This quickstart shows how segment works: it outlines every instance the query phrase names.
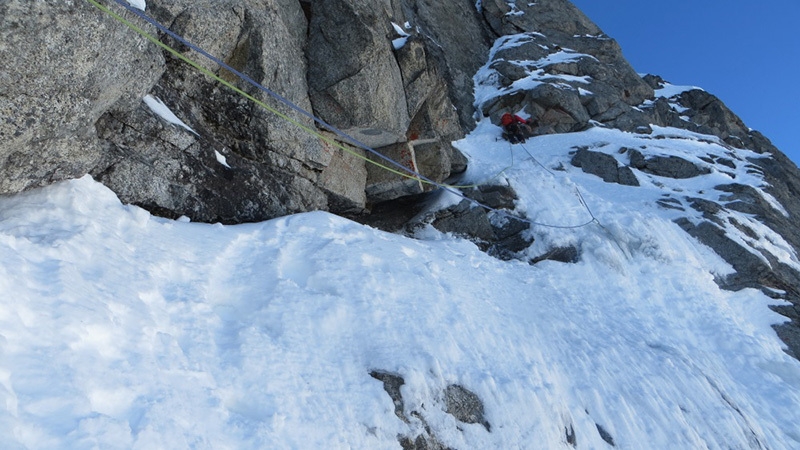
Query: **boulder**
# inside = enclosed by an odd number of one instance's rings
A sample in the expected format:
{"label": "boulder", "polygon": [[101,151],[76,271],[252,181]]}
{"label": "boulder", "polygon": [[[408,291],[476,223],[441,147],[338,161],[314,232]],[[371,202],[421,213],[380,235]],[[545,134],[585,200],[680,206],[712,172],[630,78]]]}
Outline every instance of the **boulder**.
{"label": "boulder", "polygon": [[641,152],[635,149],[629,149],[630,163],[631,167],[653,175],[679,179],[684,179],[710,173],[710,169],[706,167],[700,167],[696,164],[676,156],[652,156],[644,157]]}
{"label": "boulder", "polygon": [[490,245],[496,238],[494,230],[488,214],[484,209],[472,203],[471,201],[465,199],[457,204],[442,210],[437,211],[431,223],[434,227],[443,232],[450,233],[470,239],[484,249],[488,249]]}
{"label": "boulder", "polygon": [[605,153],[591,151],[582,147],[576,152],[571,161],[571,164],[576,167],[580,167],[584,172],[599,176],[604,181],[610,183],[614,183],[631,186],[640,186],[639,182],[635,175],[629,167],[625,166],[620,166],[614,157]]}
{"label": "boulder", "polygon": [[541,125],[551,126],[559,133],[574,131],[586,125],[591,118],[582,104],[578,91],[555,86],[549,83],[540,85],[526,93],[526,99],[534,116]]}
{"label": "boulder", "polygon": [[410,122],[401,73],[393,53],[391,42],[387,37],[392,32],[390,22],[378,3],[365,1],[328,0],[312,2],[307,50],[309,93],[314,109],[321,118],[344,131],[370,147],[381,147],[403,141]]}
{"label": "boulder", "polygon": [[[334,182],[331,175],[351,165],[350,158],[307,131],[315,129],[312,120],[239,80],[226,70],[179,43],[168,38],[166,42],[202,64],[204,68],[233,83],[268,105],[273,111],[266,110],[171,55],[166,56],[166,70],[150,92],[161,101],[195,133],[170,125],[142,103],[132,111],[122,111],[115,107],[109,109],[96,126],[104,141],[105,155],[92,170],[93,175],[116,192],[122,201],[141,205],[155,213],[171,217],[183,215],[197,221],[232,223],[256,221],[287,214],[335,206],[347,210],[364,208],[363,190],[355,187],[366,179],[364,170],[357,168],[341,180],[352,180],[350,185]],[[196,45],[222,57],[224,61],[303,109],[310,110],[303,54],[305,36],[296,31],[306,27],[305,17],[298,3],[271,0],[266,2],[233,0],[196,2],[183,0],[152,10],[154,17]]]}
{"label": "boulder", "polygon": [[472,424],[482,424],[487,431],[491,432],[491,427],[488,421],[484,417],[484,406],[482,401],[476,394],[460,385],[456,384],[451,384],[446,387],[444,391],[444,396],[445,410],[459,421],[463,423]]}
{"label": "boulder", "polygon": [[462,0],[455,1],[393,0],[395,7],[395,22],[399,24],[409,22],[412,26],[425,41],[429,65],[435,65],[437,71],[447,82],[445,91],[453,106],[463,133],[471,130],[475,126],[474,89],[474,76],[478,69],[486,63],[488,52],[496,37],[488,27],[475,6],[475,2]]}
{"label": "boulder", "polygon": [[574,246],[567,246],[565,247],[554,247],[547,250],[547,251],[540,255],[530,259],[529,263],[533,265],[543,261],[555,261],[565,263],[577,263],[580,259],[580,250]]}
{"label": "boulder", "polygon": [[[101,158],[103,150],[96,137],[95,122],[114,104],[118,110],[129,111],[135,108],[164,70],[164,58],[152,45],[103,13],[87,2],[4,0],[0,5],[0,54],[4,67],[0,76],[0,194],[14,193],[25,189],[85,175]],[[131,20],[131,14],[124,11],[123,16]],[[143,28],[153,33],[151,26]]]}

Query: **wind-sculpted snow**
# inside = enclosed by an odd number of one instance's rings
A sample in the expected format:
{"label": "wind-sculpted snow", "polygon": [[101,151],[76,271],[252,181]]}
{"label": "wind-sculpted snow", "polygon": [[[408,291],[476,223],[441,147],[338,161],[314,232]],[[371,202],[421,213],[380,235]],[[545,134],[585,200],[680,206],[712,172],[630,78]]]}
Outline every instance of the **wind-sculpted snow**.
{"label": "wind-sculpted snow", "polygon": [[[770,325],[782,319],[767,307],[773,301],[757,290],[723,291],[714,280],[732,269],[708,248],[697,243],[672,221],[678,215],[691,213],[658,206],[663,195],[720,196],[710,188],[731,176],[719,171],[687,180],[670,180],[639,173],[640,188],[607,183],[568,164],[573,146],[586,146],[623,158],[618,148],[646,146],[664,154],[688,157],[686,152],[725,153],[724,146],[673,130],[659,130],[660,138],[602,129],[533,138],[524,147],[495,142],[500,130],[486,120],[457,146],[472,157],[467,177],[478,182],[513,164],[502,176],[519,194],[517,209],[536,222],[564,225],[585,222],[588,213],[575,194],[579,188],[600,224],[569,230],[534,226],[533,254],[551,246],[570,245],[581,249],[576,264],[505,262],[489,257],[470,242],[428,229],[422,241],[389,234],[322,212],[295,215],[256,224],[225,226],[159,219],[136,207],[122,205],[111,192],[88,177],[0,199],[0,291],[4,295],[0,326],[0,394],[6,407],[0,411],[0,436],[5,448],[239,448],[399,448],[398,436],[415,436],[425,423],[441,443],[452,448],[572,448],[604,448],[611,439],[618,448],[796,448],[800,443],[796,425],[800,417],[800,363],[786,354]],[[474,393],[483,401],[487,425],[460,423],[446,411],[442,391],[453,383]],[[369,375],[375,370],[401,375],[406,422],[400,419],[382,383]],[[737,181],[760,184],[743,159],[734,158]],[[755,228],[765,241],[779,244],[767,230]],[[783,258],[796,264],[796,255],[787,251]]]}

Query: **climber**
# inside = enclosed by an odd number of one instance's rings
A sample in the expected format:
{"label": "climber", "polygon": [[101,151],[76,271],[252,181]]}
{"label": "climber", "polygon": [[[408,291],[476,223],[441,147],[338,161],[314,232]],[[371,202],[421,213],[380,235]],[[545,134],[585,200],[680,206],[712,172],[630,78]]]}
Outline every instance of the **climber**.
{"label": "climber", "polygon": [[520,143],[524,143],[527,138],[531,137],[534,133],[532,127],[535,124],[530,120],[526,120],[517,115],[513,115],[509,113],[505,113],[501,118],[501,124],[504,130],[503,134],[503,138],[514,144]]}

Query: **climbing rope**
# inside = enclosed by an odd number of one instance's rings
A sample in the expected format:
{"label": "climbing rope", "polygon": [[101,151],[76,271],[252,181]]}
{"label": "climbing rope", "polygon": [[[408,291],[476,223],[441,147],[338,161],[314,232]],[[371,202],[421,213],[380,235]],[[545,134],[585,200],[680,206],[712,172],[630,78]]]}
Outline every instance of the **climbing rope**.
{"label": "climbing rope", "polygon": [[[126,0],[113,0],[115,3],[179,42],[235,75],[242,80],[316,123],[332,132],[343,140],[385,161],[397,169],[373,160],[287,115],[244,91],[152,35],[102,4],[97,0],[86,0],[92,5],[146,39],[192,67],[280,118],[333,146],[399,176],[413,179],[437,187],[464,199],[472,204],[506,217],[543,227],[568,229],[586,226],[594,222],[600,223],[591,213],[579,191],[578,194],[583,204],[592,216],[592,220],[584,224],[573,226],[558,226],[539,223],[504,210],[500,210],[481,203],[468,197],[457,189],[478,187],[484,184],[478,184],[457,186],[437,182],[390,158],[310,113],[286,98],[266,87],[190,42],[138,9],[128,4]],[[500,177],[508,168],[513,167],[513,150],[512,153],[512,164],[490,179]],[[523,145],[525,150],[537,164],[543,167],[530,153]]]}
{"label": "climbing rope", "polygon": [[[573,185],[575,191],[580,203],[589,214],[592,219],[587,222],[579,225],[567,226],[563,226],[537,223],[532,221],[530,222],[540,226],[551,228],[566,229],[573,229],[587,226],[593,223],[597,223],[600,227],[605,228],[595,216],[589,207],[577,185]],[[532,160],[539,166],[555,178],[557,176],[552,171],[536,159],[533,155],[524,145],[520,144],[521,148],[528,154],[530,160]]]}
{"label": "climbing rope", "polygon": [[[86,0],[90,3],[148,40],[194,68],[280,118],[317,137],[325,142],[397,175],[408,177],[409,175],[368,158],[327,136],[323,135],[316,130],[281,112],[262,101],[249,94],[170,46],[162,42],[142,29],[98,2],[97,0]],[[313,119],[340,136],[349,138],[355,145],[358,141],[346,135],[307,112],[292,102],[260,84],[181,37],[145,14],[121,0],[113,0],[117,3],[199,53],[233,73],[248,83],[269,94],[282,103]],[[409,172],[416,173],[403,165],[373,150],[375,154]],[[357,146],[368,149],[367,145],[361,144]],[[420,176],[424,182],[424,177]]]}
{"label": "climbing rope", "polygon": [[[575,192],[581,204],[593,219],[581,225],[571,226],[558,226],[541,224],[537,224],[545,227],[567,229],[580,228],[594,223],[598,225],[618,247],[625,258],[630,260],[630,255],[624,248],[615,235],[596,218],[587,203],[578,186],[574,185]],[[550,174],[555,177],[554,173],[535,158],[527,148],[523,144],[521,146],[533,161]]]}
{"label": "climbing rope", "polygon": [[[247,83],[271,96],[280,102],[332,132],[345,141],[372,154],[396,167],[403,170],[395,169],[365,156],[303,124],[245,92],[172,47],[163,42],[101,4],[96,0],[86,0],[93,5],[153,43],[218,82],[270,112],[327,143],[369,163],[402,177],[412,179],[444,189],[462,189],[479,187],[484,184],[454,185],[436,182],[414,170],[386,156],[305,110],[283,96],[257,82],[247,75],[235,69],[226,63],[182,37],[124,0],[114,0],[116,3],[176,40],[232,73]],[[495,179],[502,175],[502,171],[489,179]]]}

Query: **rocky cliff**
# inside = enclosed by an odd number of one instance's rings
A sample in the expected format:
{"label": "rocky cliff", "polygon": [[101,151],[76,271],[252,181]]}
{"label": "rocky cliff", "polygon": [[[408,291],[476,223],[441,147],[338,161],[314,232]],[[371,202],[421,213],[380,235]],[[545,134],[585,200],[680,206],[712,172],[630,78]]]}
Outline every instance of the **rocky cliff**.
{"label": "rocky cliff", "polygon": [[[9,2],[3,4],[3,54],[13,63],[2,84],[4,146],[0,150],[4,173],[0,192],[9,193],[89,173],[113,189],[126,202],[135,203],[161,215],[229,223],[260,220],[295,212],[320,209],[351,215],[367,212],[373,204],[426,191],[430,186],[389,173],[310,134],[258,106],[154,45],[86,2]],[[450,144],[474,126],[475,119],[526,103],[537,106],[530,111],[559,133],[587,126],[590,119],[614,126],[635,127],[628,108],[653,95],[647,84],[626,64],[614,40],[589,39],[601,31],[568,2],[541,2],[535,15],[506,2],[485,2],[479,9],[470,1],[343,1],[237,0],[179,1],[148,2],[147,13],[172,30],[302,108],[371,147],[438,182],[464,170],[466,161]],[[578,96],[545,82],[536,90],[505,95],[475,111],[473,74],[482,66],[496,37],[536,29],[538,39],[597,56],[547,69],[593,77],[595,96],[585,107]],[[162,41],[305,126],[314,127],[314,122],[160,32]],[[146,93],[159,99],[188,125],[185,129],[164,122],[140,101]],[[505,83],[512,83],[528,69],[508,63],[515,55],[496,55],[494,68]],[[549,51],[533,40],[513,51],[542,56]],[[111,6],[135,23],[137,19],[111,1]]]}
{"label": "rocky cliff", "polygon": [[[122,199],[162,215],[228,223],[262,220],[295,212],[326,209],[342,214],[362,214],[370,203],[424,191],[420,183],[368,171],[364,159],[345,152],[257,106],[168,53],[162,51],[87,2],[36,2],[13,1],[2,4],[2,53],[13,68],[1,79],[3,177],[0,192],[10,193],[89,173],[113,189]],[[482,33],[473,19],[475,30],[456,28],[431,37],[413,11],[434,20],[454,12],[472,18],[473,8],[359,2],[237,1],[183,1],[150,2],[147,12],[170,29],[307,111],[390,156],[409,154],[407,165],[438,182],[465,168],[465,160],[449,143],[462,135],[468,124],[461,124],[450,94],[466,105],[468,95],[449,89],[453,78],[461,79],[459,87],[471,85],[471,73],[481,62],[475,56],[467,66],[461,59],[448,66],[448,45],[469,41],[468,32]],[[314,122],[161,33],[164,42],[309,128]],[[180,128],[163,121],[140,100],[148,93],[161,101],[189,127]],[[406,44],[395,50],[391,41],[402,32]],[[113,4],[128,20],[136,17]]]}
{"label": "rocky cliff", "polygon": [[[763,176],[771,202],[755,187],[734,181],[714,188],[725,194],[717,201],[670,194],[661,206],[688,212],[678,223],[699,241],[710,246],[736,269],[736,274],[717,282],[730,289],[755,287],[794,304],[777,310],[793,321],[777,330],[793,353],[800,354],[800,273],[774,254],[731,238],[730,227],[752,234],[746,225],[731,218],[731,212],[746,213],[781,235],[796,253],[800,248],[796,217],[800,214],[800,172],[769,140],[747,126],[716,97],[697,88],[670,93],[668,84],[656,76],[640,77],[625,60],[617,43],[567,1],[457,0],[150,0],[145,11],[162,24],[288,100],[376,150],[439,183],[465,170],[468,162],[452,144],[475,126],[477,120],[497,121],[503,112],[522,112],[537,119],[539,134],[576,132],[592,127],[609,127],[647,136],[656,126],[683,129],[718,140],[729,150],[727,155],[698,155],[700,162],[653,154],[641,149],[577,148],[572,163],[610,183],[638,184],[637,174],[686,179],[742,163]],[[124,200],[166,217],[186,216],[195,221],[234,223],[263,220],[292,213],[322,209],[392,229],[401,228],[413,217],[468,236],[503,258],[512,258],[531,241],[519,238],[528,227],[524,221],[495,228],[480,210],[461,206],[421,216],[415,195],[431,190],[433,186],[377,168],[366,160],[376,157],[334,133],[150,26],[137,22],[143,29],[274,109],[319,134],[313,134],[264,109],[149,42],[87,2],[5,0],[0,6],[0,52],[7,68],[0,74],[0,193],[9,194],[90,173]],[[513,209],[513,193],[490,187],[465,194],[498,208]],[[158,99],[187,125],[182,128],[164,120],[142,101],[146,94]],[[112,2],[105,2],[130,21],[139,19]],[[557,249],[567,262],[580,256],[573,250]],[[771,157],[749,158],[738,151],[746,150]],[[699,212],[704,220],[687,218]]]}

